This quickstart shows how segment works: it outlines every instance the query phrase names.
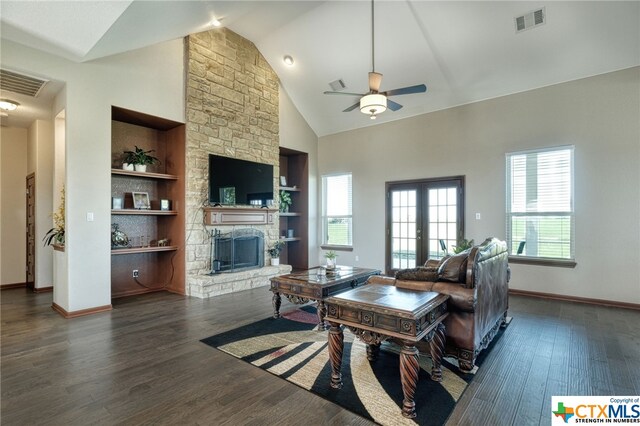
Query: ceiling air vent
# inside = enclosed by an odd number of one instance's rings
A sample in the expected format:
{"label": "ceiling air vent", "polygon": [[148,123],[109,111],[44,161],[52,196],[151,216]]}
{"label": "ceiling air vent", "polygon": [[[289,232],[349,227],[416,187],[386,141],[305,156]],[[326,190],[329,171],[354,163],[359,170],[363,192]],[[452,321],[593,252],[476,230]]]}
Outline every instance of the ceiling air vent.
{"label": "ceiling air vent", "polygon": [[536,27],[545,23],[546,19],[545,7],[532,11],[524,15],[515,18],[516,32],[517,33]]}
{"label": "ceiling air vent", "polygon": [[44,80],[38,78],[17,73],[3,69],[0,69],[0,89],[4,91],[9,91],[20,94],[29,96],[36,97],[40,91],[48,81]]}
{"label": "ceiling air vent", "polygon": [[338,79],[329,83],[330,86],[333,91],[341,91],[345,89],[347,87],[342,79]]}

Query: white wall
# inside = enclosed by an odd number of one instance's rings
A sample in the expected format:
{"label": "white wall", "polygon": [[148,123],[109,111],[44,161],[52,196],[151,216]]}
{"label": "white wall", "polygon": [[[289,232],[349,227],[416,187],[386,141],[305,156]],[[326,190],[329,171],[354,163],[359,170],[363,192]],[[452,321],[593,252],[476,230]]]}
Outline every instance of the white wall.
{"label": "white wall", "polygon": [[7,284],[24,283],[26,278],[25,268],[26,264],[26,201],[27,151],[27,129],[20,128],[2,127],[0,131],[0,284]]}
{"label": "white wall", "polygon": [[[178,121],[184,122],[183,40],[179,39],[149,47],[80,64],[71,62],[6,40],[1,41],[3,67],[47,77],[65,82],[66,136],[66,249],[69,293],[67,305],[61,307],[68,311],[76,311],[110,304],[110,187],[111,105],[118,106]],[[93,212],[95,221],[86,222],[86,212]],[[56,108],[63,106],[56,100]]]}
{"label": "white wall", "polygon": [[42,239],[48,230],[53,228],[52,211],[58,207],[59,195],[54,197],[53,190],[53,163],[54,159],[53,122],[45,120],[35,120],[28,129],[28,146],[27,161],[28,167],[27,174],[35,173],[35,191],[36,195],[35,206],[35,288],[53,287],[53,250],[50,246],[45,247],[42,243]]}
{"label": "white wall", "polygon": [[318,177],[317,173],[318,167],[318,137],[313,131],[298,111],[283,87],[280,85],[279,96],[280,132],[280,146],[303,152],[308,153],[309,169],[309,234],[308,255],[310,267],[317,265],[319,243],[318,238]]}
{"label": "white wall", "polygon": [[[361,266],[384,268],[384,189],[386,181],[458,175],[466,175],[465,225],[467,237],[480,241],[489,235],[505,239],[505,153],[533,148],[571,144],[575,145],[575,189],[576,257],[577,265],[575,269],[512,264],[511,288],[540,292],[634,303],[640,302],[640,107],[640,67],[624,70],[388,123],[320,138],[319,143],[319,175],[350,170],[353,175],[354,252],[341,254],[341,263],[355,263],[354,256],[359,254]],[[475,221],[475,212],[482,213],[482,220]],[[367,118],[354,113],[354,120]]]}

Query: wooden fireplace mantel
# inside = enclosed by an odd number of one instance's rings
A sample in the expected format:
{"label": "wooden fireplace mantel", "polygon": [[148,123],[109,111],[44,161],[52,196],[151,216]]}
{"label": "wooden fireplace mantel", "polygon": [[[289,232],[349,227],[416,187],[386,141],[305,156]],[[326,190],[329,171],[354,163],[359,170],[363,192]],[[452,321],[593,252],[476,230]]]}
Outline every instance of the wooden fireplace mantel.
{"label": "wooden fireplace mantel", "polygon": [[204,207],[204,221],[205,225],[262,225],[273,224],[275,219],[275,214],[278,210],[274,209],[260,208],[225,207]]}

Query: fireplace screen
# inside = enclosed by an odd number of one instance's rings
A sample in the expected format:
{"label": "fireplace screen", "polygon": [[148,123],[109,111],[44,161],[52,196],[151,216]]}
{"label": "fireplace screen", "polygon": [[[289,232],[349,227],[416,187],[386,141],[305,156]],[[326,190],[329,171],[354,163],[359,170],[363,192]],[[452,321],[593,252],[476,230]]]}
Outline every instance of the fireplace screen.
{"label": "fireplace screen", "polygon": [[216,231],[212,240],[212,256],[211,261],[212,269],[211,273],[226,272],[235,272],[250,269],[264,267],[264,234],[260,231],[253,229],[241,229],[226,233],[222,233]]}

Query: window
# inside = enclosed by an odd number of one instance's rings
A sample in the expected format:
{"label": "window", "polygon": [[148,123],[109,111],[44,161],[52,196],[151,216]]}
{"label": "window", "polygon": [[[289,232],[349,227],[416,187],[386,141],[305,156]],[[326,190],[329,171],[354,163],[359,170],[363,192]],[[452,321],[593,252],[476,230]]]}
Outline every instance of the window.
{"label": "window", "polygon": [[323,244],[334,246],[352,246],[352,174],[347,174],[331,175],[322,177],[323,211]]}
{"label": "window", "polygon": [[530,258],[556,259],[570,261],[574,260],[574,213],[573,190],[574,186],[573,167],[573,146],[551,148],[506,154],[506,174],[507,192],[506,196],[507,240],[511,255],[518,255]]}

